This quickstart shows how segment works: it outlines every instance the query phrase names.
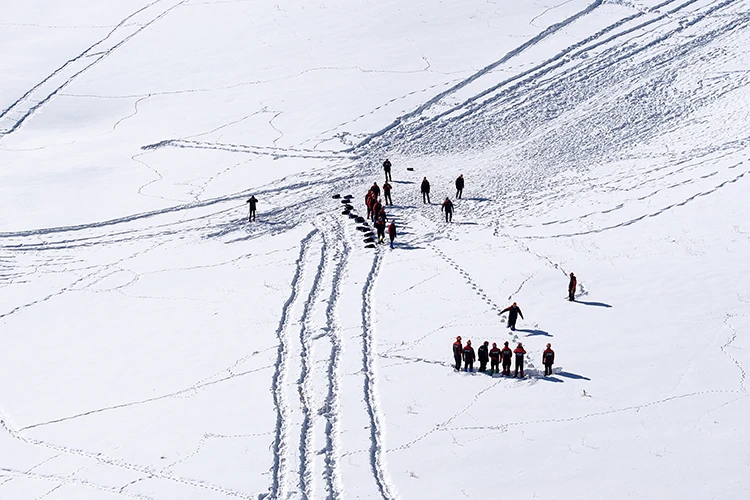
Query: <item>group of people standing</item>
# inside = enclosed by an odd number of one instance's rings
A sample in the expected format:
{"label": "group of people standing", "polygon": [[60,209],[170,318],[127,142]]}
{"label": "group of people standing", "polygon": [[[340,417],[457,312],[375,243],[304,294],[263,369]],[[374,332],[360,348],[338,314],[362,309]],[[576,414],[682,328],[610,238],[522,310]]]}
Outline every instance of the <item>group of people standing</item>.
{"label": "group of people standing", "polygon": [[[381,189],[376,182],[370,188],[365,197],[365,202],[367,209],[367,218],[372,220],[377,232],[377,242],[380,244],[385,242],[386,225],[389,221],[383,204],[380,199]],[[387,227],[388,234],[390,239],[390,248],[393,248],[395,239],[397,234],[394,221],[390,221],[390,223]],[[383,192],[386,204],[390,205],[392,204],[390,196],[391,186],[387,180],[383,185]],[[390,173],[390,166],[386,172]]]}
{"label": "group of people standing", "polygon": [[[471,340],[466,340],[466,345],[462,345],[462,339],[459,335],[453,345],[453,351],[456,371],[460,371],[463,360],[463,371],[473,372],[473,367],[475,360],[479,361],[478,371],[483,373],[487,372],[487,363],[490,362],[490,376],[500,372],[503,376],[510,376],[510,369],[514,357],[515,363],[513,378],[518,378],[520,373],[520,378],[524,378],[524,360],[526,353],[522,343],[518,343],[515,349],[511,349],[507,340],[502,348],[498,348],[497,343],[493,343],[490,350],[489,341],[485,341],[476,352],[471,344]],[[545,367],[545,376],[551,375],[555,355],[549,342],[542,356],[542,362]],[[499,371],[502,363],[502,372]]]}
{"label": "group of people standing", "polygon": [[[447,196],[441,206],[441,210],[445,215],[446,222],[452,222],[452,215],[454,211],[454,204]],[[420,187],[423,201],[424,204],[431,204],[430,197],[430,184],[426,176],[424,176]],[[456,190],[456,199],[461,199],[464,186],[464,181],[463,174],[460,174],[455,182]]]}

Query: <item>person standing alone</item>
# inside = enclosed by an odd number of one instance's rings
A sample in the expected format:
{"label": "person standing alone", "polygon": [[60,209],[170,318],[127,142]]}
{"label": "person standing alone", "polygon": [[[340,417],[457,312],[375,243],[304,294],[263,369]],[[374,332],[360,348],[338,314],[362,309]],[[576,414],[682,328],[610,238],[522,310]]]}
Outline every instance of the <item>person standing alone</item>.
{"label": "person standing alone", "polygon": [[547,342],[546,348],[542,355],[542,361],[545,367],[545,372],[544,376],[552,375],[552,366],[554,363],[555,352],[551,348],[551,344]]}
{"label": "person standing alone", "polygon": [[394,241],[396,237],[396,228],[395,224],[392,220],[388,227],[388,233],[390,240],[390,248],[393,249],[394,247]]}
{"label": "person standing alone", "polygon": [[421,192],[423,199],[423,203],[427,204],[431,203],[429,195],[430,191],[430,184],[425,175],[421,184]]}
{"label": "person standing alone", "polygon": [[391,169],[392,165],[388,158],[383,162],[383,166],[385,174],[385,182],[392,181],[391,174]]}
{"label": "person standing alone", "polygon": [[464,186],[464,181],[463,174],[459,174],[461,175],[456,179],[455,184],[457,192],[456,193],[456,198],[459,199],[462,197],[462,193]]}
{"label": "person standing alone", "polygon": [[571,271],[570,275],[570,279],[568,287],[568,300],[570,301],[574,301],[575,299],[575,292],[577,285],[577,279],[574,274]]}
{"label": "person standing alone", "polygon": [[386,181],[382,187],[386,206],[387,205],[392,205],[392,201],[391,196],[392,185]]}
{"label": "person standing alone", "polygon": [[257,202],[258,200],[253,196],[255,195],[251,195],[250,199],[245,202],[249,204],[249,220],[247,221],[255,221],[256,211]]}

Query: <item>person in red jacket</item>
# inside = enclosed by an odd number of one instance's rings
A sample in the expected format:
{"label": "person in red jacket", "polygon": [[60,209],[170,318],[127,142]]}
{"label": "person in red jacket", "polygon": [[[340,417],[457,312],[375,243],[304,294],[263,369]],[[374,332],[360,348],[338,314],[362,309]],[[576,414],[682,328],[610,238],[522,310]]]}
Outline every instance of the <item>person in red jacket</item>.
{"label": "person in red jacket", "polygon": [[519,368],[520,370],[520,377],[524,379],[524,355],[527,353],[523,347],[522,343],[519,342],[517,346],[514,350],[515,358],[515,363],[514,378],[518,377]]}
{"label": "person in red jacket", "polygon": [[513,351],[509,347],[508,343],[510,342],[506,341],[502,350],[501,351],[502,365],[503,369],[502,374],[505,376],[510,376],[510,370],[512,358]]}
{"label": "person in red jacket", "polygon": [[500,372],[499,367],[501,352],[496,343],[493,343],[489,353],[490,362],[491,366],[490,373],[492,375]]}
{"label": "person in red jacket", "polygon": [[464,371],[468,371],[473,372],[473,364],[476,357],[475,350],[471,345],[471,341],[467,339],[467,342],[463,349]]}
{"label": "person in red jacket", "polygon": [[577,279],[574,274],[571,271],[570,275],[570,279],[568,289],[569,301],[574,301],[575,299],[574,294],[575,296],[575,292],[577,285]]}
{"label": "person in red jacket", "polygon": [[390,240],[390,248],[393,249],[394,247],[394,241],[396,237],[396,227],[394,222],[392,221],[388,227],[388,233]]}
{"label": "person in red jacket", "polygon": [[547,342],[546,348],[542,355],[542,362],[545,367],[545,372],[544,376],[552,375],[552,366],[554,363],[555,352],[551,348],[551,344]]}
{"label": "person in red jacket", "polygon": [[365,201],[367,209],[367,218],[370,219],[372,214],[372,208],[374,201],[374,194],[370,191],[369,190],[366,196]]}
{"label": "person in red jacket", "polygon": [[453,344],[453,352],[455,363],[455,367],[456,371],[459,371],[461,367],[463,348],[461,340],[461,336],[456,336],[456,340]]}

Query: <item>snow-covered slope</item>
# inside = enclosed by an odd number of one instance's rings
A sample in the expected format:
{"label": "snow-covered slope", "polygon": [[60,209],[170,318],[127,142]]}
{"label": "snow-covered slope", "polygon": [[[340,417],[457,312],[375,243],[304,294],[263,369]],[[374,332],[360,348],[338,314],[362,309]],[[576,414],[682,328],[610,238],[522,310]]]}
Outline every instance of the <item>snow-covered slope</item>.
{"label": "snow-covered slope", "polygon": [[[737,499],[750,497],[748,410],[750,230],[748,196],[750,3],[741,0],[595,1],[398,1],[332,0],[290,2],[158,0],[147,3],[131,0],[101,4],[32,2],[0,4],[0,336],[0,499],[264,499],[647,498]],[[383,179],[381,162],[393,161],[393,217],[400,231],[394,248],[364,248],[363,235],[332,194],[352,194],[359,215],[368,186]],[[474,342],[522,342],[529,354],[525,380],[452,371],[451,344],[457,335]],[[467,181],[452,224],[445,224],[439,205],[461,173]],[[515,300],[525,315],[514,333],[505,328],[503,309]],[[557,354],[553,376],[542,377],[541,352],[549,341]],[[580,279],[576,303],[564,300],[570,271]],[[423,204],[418,185],[426,175],[432,184],[432,205]],[[246,198],[259,198],[257,221],[248,224]]]}

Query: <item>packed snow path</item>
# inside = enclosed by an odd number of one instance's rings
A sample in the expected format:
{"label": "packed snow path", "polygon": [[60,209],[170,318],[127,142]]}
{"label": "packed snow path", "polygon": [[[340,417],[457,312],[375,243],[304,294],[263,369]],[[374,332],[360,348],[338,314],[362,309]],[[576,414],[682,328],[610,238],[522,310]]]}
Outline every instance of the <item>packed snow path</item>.
{"label": "packed snow path", "polygon": [[[484,498],[493,483],[521,498],[597,498],[603,490],[640,498],[737,498],[750,494],[746,446],[748,289],[748,82],[749,4],[742,0],[578,1],[545,4],[460,2],[442,10],[426,3],[362,5],[328,1],[313,9],[281,4],[272,9],[246,2],[161,1],[92,13],[87,20],[27,20],[20,11],[2,21],[19,39],[19,54],[34,53],[27,30],[46,30],[49,60],[28,69],[22,60],[9,60],[8,83],[0,116],[3,216],[0,228],[0,323],[5,340],[0,370],[0,498],[180,498],[315,499]],[[384,157],[394,161],[394,206],[386,208],[398,227],[397,247],[369,249],[333,194],[353,194],[354,214],[364,215],[363,196],[373,181],[381,182]],[[523,343],[528,353],[525,380],[453,372],[450,345],[457,335],[474,342]],[[439,207],[460,172],[468,182],[452,224],[446,224]],[[525,312],[516,332],[508,331],[501,310],[516,300]],[[547,341],[558,351],[553,376],[541,377],[540,355]],[[564,301],[567,273],[579,275],[578,302]],[[248,223],[245,201],[253,193],[260,201],[256,222]],[[432,204],[423,204],[418,187],[424,176],[432,183]],[[374,29],[352,31],[363,17]],[[723,460],[694,460],[720,451]],[[309,51],[300,40],[317,40]]]}

